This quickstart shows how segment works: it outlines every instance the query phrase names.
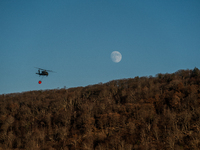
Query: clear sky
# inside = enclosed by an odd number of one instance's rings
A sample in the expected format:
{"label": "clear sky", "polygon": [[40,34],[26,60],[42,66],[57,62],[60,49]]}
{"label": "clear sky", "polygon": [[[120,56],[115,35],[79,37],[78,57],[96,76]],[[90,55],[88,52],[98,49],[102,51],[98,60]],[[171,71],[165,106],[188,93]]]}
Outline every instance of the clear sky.
{"label": "clear sky", "polygon": [[[0,0],[0,94],[4,94],[37,90],[55,89],[59,88],[84,86],[107,82],[116,79],[133,78],[136,76],[154,76],[158,73],[172,73],[181,69],[194,69],[194,67],[200,68],[200,0],[106,0],[35,0],[31,1],[21,0]],[[42,85],[37,82],[42,78],[35,74],[38,70],[33,67],[38,67],[58,72],[56,73],[50,73],[49,76],[42,79]],[[122,55],[122,60],[118,63],[114,63],[111,59],[111,55],[112,51],[119,51]]]}

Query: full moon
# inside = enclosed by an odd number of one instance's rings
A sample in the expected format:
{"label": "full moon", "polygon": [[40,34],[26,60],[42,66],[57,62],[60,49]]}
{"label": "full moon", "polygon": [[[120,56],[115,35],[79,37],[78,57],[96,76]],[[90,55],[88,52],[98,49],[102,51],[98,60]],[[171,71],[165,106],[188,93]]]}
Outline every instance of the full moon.
{"label": "full moon", "polygon": [[111,54],[111,58],[113,62],[117,63],[121,61],[122,57],[121,53],[117,51],[113,51]]}

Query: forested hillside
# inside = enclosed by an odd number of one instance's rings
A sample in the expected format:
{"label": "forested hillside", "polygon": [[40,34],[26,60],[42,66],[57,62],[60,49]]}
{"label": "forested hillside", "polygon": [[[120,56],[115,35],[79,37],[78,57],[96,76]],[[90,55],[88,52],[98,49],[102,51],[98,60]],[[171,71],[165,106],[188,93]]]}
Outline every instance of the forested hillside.
{"label": "forested hillside", "polygon": [[130,79],[115,80],[107,83],[75,88],[38,91],[0,95],[0,150],[11,149],[22,149],[35,150],[39,149],[46,150],[109,150],[159,150],[164,149],[169,150],[174,149],[179,150],[200,149],[200,72],[197,67],[192,70],[180,70],[172,74],[157,74],[156,77],[137,77]]}

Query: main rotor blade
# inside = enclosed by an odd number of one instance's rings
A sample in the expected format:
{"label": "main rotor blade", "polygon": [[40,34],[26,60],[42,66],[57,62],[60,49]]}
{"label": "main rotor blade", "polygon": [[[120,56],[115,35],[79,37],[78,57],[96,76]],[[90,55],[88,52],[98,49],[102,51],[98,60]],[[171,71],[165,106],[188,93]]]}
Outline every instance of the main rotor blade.
{"label": "main rotor blade", "polygon": [[41,68],[36,67],[33,67],[38,69],[41,70],[46,70]]}
{"label": "main rotor blade", "polygon": [[49,70],[44,70],[48,72],[52,72],[57,73],[55,71]]}
{"label": "main rotor blade", "polygon": [[52,72],[57,73],[55,71],[43,69],[42,68],[34,67],[35,68],[40,69],[38,70],[43,70],[48,72]]}

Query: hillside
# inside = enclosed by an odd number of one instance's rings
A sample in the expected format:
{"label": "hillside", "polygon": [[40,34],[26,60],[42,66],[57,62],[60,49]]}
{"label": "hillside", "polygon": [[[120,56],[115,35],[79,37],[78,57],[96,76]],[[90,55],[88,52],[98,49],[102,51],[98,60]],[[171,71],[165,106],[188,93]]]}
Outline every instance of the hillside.
{"label": "hillside", "polygon": [[39,91],[33,91],[15,94],[0,95],[0,149],[26,149],[35,150],[39,149],[46,150],[103,150],[109,149],[122,150],[159,150],[164,149],[169,150],[174,149],[179,150],[200,149],[200,72],[197,67],[192,70],[180,70],[172,74],[157,74],[156,77],[137,77],[130,79],[115,80],[107,83],[67,89]]}

